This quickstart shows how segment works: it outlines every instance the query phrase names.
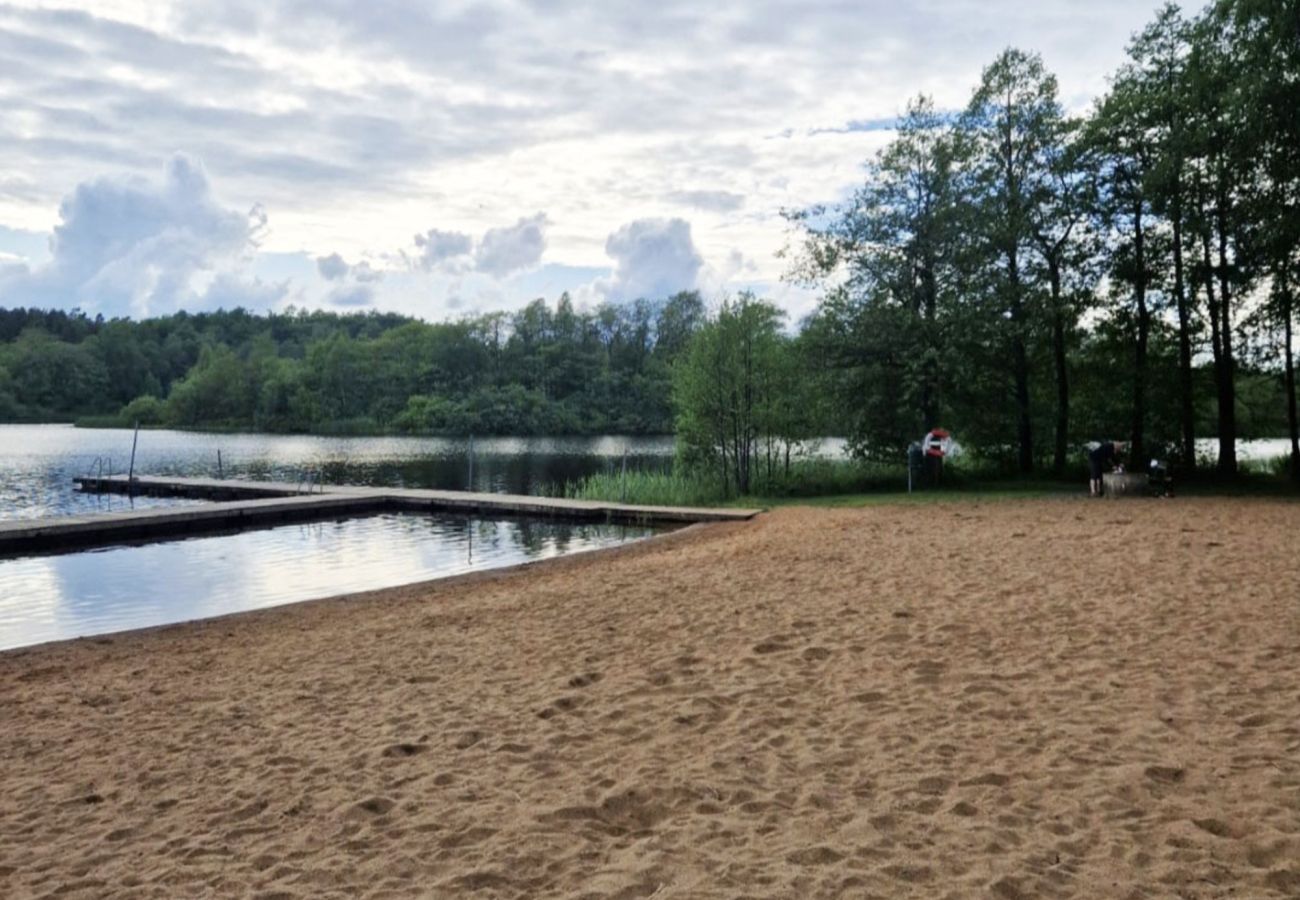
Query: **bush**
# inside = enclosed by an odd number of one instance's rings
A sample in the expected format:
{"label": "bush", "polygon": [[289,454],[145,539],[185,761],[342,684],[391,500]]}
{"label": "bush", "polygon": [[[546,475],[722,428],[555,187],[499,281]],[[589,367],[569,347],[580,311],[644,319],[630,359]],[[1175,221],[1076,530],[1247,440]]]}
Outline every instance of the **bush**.
{"label": "bush", "polygon": [[724,500],[718,485],[710,479],[680,473],[628,471],[625,478],[621,473],[601,473],[590,476],[577,483],[566,486],[565,495],[573,499],[628,503],[636,505],[673,506],[705,506],[716,505]]}
{"label": "bush", "polygon": [[138,422],[141,426],[158,425],[165,421],[167,408],[165,403],[157,397],[150,395],[143,395],[134,399],[121,408],[119,415],[122,424],[129,426]]}
{"label": "bush", "polygon": [[442,397],[420,394],[409,396],[406,406],[394,419],[394,427],[401,432],[417,434],[439,433],[447,430],[448,426],[458,419],[460,412],[456,404]]}

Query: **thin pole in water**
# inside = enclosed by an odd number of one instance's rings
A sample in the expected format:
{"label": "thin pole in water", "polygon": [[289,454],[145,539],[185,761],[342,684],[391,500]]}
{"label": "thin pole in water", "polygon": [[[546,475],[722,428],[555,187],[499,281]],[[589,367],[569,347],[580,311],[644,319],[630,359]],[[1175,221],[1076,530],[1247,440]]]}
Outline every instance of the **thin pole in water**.
{"label": "thin pole in water", "polygon": [[626,504],[627,500],[626,482],[627,468],[627,451],[625,447],[622,459],[621,486],[621,502]]}
{"label": "thin pole in water", "polygon": [[469,437],[468,458],[468,479],[467,490],[471,492],[474,490],[474,477],[473,473],[474,463],[474,439],[472,435]]}
{"label": "thin pole in water", "polygon": [[219,449],[217,450],[218,462],[218,479],[224,479],[222,457],[221,450]]}
{"label": "thin pole in water", "polygon": [[136,420],[134,430],[133,443],[131,456],[128,475],[128,496],[133,496],[133,480],[134,464],[138,442],[139,422],[140,421]]}

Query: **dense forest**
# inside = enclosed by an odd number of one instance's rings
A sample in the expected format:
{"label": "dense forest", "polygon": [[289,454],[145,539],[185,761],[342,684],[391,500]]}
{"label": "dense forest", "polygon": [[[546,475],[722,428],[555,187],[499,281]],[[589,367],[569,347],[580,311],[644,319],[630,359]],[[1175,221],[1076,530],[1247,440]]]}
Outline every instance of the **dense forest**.
{"label": "dense forest", "polygon": [[434,325],[394,314],[339,314],[301,310],[261,316],[239,310],[132,321],[92,319],[75,312],[0,309],[0,420],[79,420],[84,422],[339,433],[402,432],[464,434],[661,434],[673,431],[670,391],[672,363],[705,317],[705,305],[696,293],[682,293],[662,301],[600,306],[592,312],[576,312],[566,295],[553,307],[539,300],[520,310]]}
{"label": "dense forest", "polygon": [[867,164],[866,180],[846,203],[790,211],[789,277],[822,293],[816,312],[799,324],[751,293],[709,305],[695,292],[577,311],[567,296],[520,310],[436,324],[390,315],[292,311],[258,317],[241,310],[130,322],[32,310],[0,311],[0,419],[68,419],[325,432],[393,431],[466,434],[677,433],[682,463],[742,494],[780,480],[807,437],[844,433],[858,457],[895,459],[932,426],[945,425],[968,448],[1022,472],[1066,470],[1088,440],[1128,439],[1135,463],[1157,454],[1194,467],[1198,437],[1218,438],[1217,470],[1236,472],[1235,437],[1291,435],[1293,470],[1300,474],[1293,351],[1296,285],[1300,280],[1300,3],[1220,0],[1189,20],[1171,3],[1127,46],[1127,59],[1086,116],[1067,115],[1054,77],[1036,54],[1008,48],[985,69],[964,110],[942,111],[924,96],[910,103],[892,142]]}

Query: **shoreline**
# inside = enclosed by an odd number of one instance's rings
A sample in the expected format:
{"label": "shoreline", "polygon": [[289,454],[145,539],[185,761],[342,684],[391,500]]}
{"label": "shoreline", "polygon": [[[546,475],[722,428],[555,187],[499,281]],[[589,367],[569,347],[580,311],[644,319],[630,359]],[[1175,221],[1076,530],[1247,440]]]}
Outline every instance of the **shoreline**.
{"label": "shoreline", "polygon": [[26,647],[0,654],[0,793],[0,893],[7,897],[403,897],[470,894],[480,897],[995,896],[1294,896],[1300,889],[1300,731],[1293,714],[1300,693],[1299,506],[1280,500],[1089,501],[1080,499],[834,509],[780,508],[748,522],[693,527],[604,551],[111,636]]}
{"label": "shoreline", "polygon": [[[685,539],[690,539],[696,530],[729,523],[723,522],[695,522],[621,544],[568,553],[557,557],[526,560],[508,565],[420,580],[406,584],[321,596],[254,609],[236,611],[195,619],[54,640],[11,648],[0,648],[0,666],[9,656],[31,651],[36,654],[43,651],[58,652],[59,647],[91,644],[106,646],[138,638],[146,641],[150,635],[166,632],[170,633],[196,626],[218,627],[226,623],[299,608],[381,600],[396,592],[405,592],[422,589],[433,591],[441,588],[458,589],[485,579],[515,577],[528,574],[529,570],[553,567],[571,559],[596,555],[616,556],[646,544],[663,541],[689,533]],[[249,622],[248,627],[257,627],[257,623]]]}
{"label": "shoreline", "polygon": [[[394,438],[459,440],[467,441],[472,435],[456,432],[412,432],[397,430],[361,431],[314,431],[310,430],[260,431],[244,425],[234,426],[189,426],[140,423],[140,431],[173,431],[187,434],[268,437],[373,438]],[[668,439],[676,437],[672,432],[637,433],[627,432],[575,432],[569,433],[526,434],[485,434],[472,436],[476,440],[530,440],[616,438],[643,440]],[[0,426],[65,427],[91,431],[100,430],[134,431],[133,423],[90,422],[79,418],[59,421],[0,421]]]}

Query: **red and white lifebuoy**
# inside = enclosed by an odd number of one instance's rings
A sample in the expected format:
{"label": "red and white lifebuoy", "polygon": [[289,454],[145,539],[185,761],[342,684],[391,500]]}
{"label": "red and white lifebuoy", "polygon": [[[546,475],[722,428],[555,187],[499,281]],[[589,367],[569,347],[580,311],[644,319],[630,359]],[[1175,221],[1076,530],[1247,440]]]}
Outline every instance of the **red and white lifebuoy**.
{"label": "red and white lifebuoy", "polygon": [[951,453],[953,448],[953,439],[949,432],[941,428],[936,428],[927,433],[923,440],[922,446],[927,456],[941,458],[945,457]]}

